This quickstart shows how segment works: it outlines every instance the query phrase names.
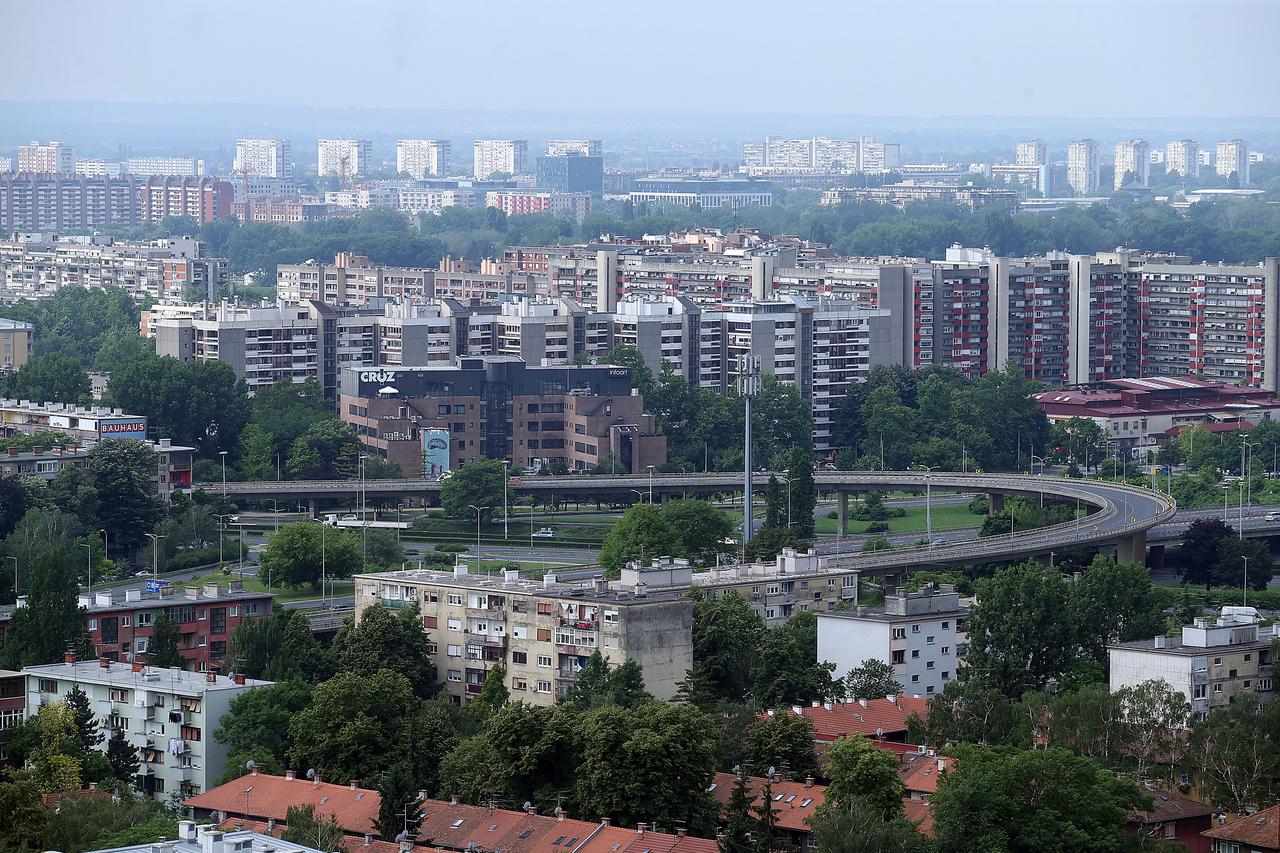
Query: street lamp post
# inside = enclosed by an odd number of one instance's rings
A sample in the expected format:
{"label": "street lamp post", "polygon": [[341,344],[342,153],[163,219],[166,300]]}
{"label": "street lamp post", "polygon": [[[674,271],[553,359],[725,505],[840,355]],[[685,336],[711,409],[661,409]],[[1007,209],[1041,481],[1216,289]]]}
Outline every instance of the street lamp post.
{"label": "street lamp post", "polygon": [[509,460],[503,459],[503,466],[504,490],[504,540],[509,539],[509,516],[508,485],[509,482],[508,473]]}
{"label": "street lamp post", "polygon": [[654,465],[647,465],[649,477],[649,503],[653,504],[653,487]]}
{"label": "street lamp post", "polygon": [[367,509],[367,498],[365,464],[367,457],[364,453],[359,458],[361,483],[360,488],[360,513],[362,532],[362,571],[367,571],[367,532],[368,528]]}
{"label": "street lamp post", "polygon": [[153,540],[153,579],[158,578],[158,545],[159,539],[164,538],[164,535],[159,535],[150,533],[144,534]]}
{"label": "street lamp post", "polygon": [[221,462],[222,488],[222,497],[225,502],[227,495],[226,464],[227,451],[219,451]]}
{"label": "street lamp post", "polygon": [[278,514],[279,512],[277,499],[270,499],[270,501],[273,505],[274,532],[278,532],[279,528]]}
{"label": "street lamp post", "polygon": [[476,554],[477,572],[482,568],[481,551],[481,528],[482,508],[475,505],[467,505],[472,509],[476,511],[476,517],[477,521],[476,528]]}
{"label": "street lamp post", "polygon": [[928,545],[927,547],[931,549],[933,545],[931,518],[931,475],[934,470],[940,470],[941,466],[930,466],[921,464],[917,467],[925,471],[926,491],[926,528]]}
{"label": "street lamp post", "polygon": [[220,567],[224,560],[224,551],[223,551],[225,527],[225,519],[230,518],[230,514],[216,514],[219,521],[219,561]]}
{"label": "street lamp post", "polygon": [[88,583],[89,591],[92,592],[92,547],[91,543],[82,543],[82,546],[88,548],[87,557]]}
{"label": "street lamp post", "polygon": [[1243,592],[1243,600],[1244,606],[1247,606],[1247,597],[1248,583],[1247,579],[1248,557],[1246,556],[1242,556],[1244,567]]}

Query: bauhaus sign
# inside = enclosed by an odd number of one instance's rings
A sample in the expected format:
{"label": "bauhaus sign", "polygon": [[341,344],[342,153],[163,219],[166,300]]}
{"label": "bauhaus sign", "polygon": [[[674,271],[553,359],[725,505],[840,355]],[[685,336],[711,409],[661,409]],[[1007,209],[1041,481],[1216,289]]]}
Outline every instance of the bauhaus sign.
{"label": "bauhaus sign", "polygon": [[147,432],[147,422],[145,418],[136,418],[132,419],[108,420],[99,421],[99,434],[105,438],[126,438],[145,439]]}

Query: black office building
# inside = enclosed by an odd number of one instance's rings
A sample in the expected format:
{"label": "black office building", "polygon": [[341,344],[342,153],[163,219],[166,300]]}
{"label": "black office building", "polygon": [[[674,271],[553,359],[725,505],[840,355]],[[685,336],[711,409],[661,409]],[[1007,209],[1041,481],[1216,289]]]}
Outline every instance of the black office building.
{"label": "black office building", "polygon": [[581,192],[600,194],[603,190],[603,158],[599,156],[589,156],[577,154],[547,155],[538,157],[536,165],[537,188],[559,192]]}

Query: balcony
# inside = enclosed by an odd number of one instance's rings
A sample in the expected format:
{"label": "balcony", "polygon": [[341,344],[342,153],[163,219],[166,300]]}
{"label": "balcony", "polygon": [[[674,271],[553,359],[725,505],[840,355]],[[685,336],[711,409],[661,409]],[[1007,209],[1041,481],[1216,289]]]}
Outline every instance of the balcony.
{"label": "balcony", "polygon": [[507,635],[489,635],[466,632],[464,636],[467,643],[476,644],[489,648],[494,648],[505,649],[507,644]]}

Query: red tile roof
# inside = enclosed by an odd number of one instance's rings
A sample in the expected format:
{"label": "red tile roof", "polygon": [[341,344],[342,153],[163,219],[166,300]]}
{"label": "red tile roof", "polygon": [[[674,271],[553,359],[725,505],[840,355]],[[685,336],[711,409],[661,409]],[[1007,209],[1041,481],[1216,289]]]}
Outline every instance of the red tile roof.
{"label": "red tile roof", "polygon": [[927,700],[923,698],[900,696],[893,701],[883,698],[805,707],[797,705],[788,711],[766,712],[771,713],[790,713],[802,715],[812,721],[815,731],[815,742],[828,743],[857,732],[872,738],[906,734],[908,717],[914,712],[924,718],[927,712]]}
{"label": "red tile roof", "polygon": [[933,833],[933,827],[932,804],[919,800],[904,798],[903,805],[905,814],[908,819],[917,824],[917,828],[923,834],[930,837]]}
{"label": "red tile roof", "polygon": [[900,776],[908,792],[912,792],[924,795],[931,795],[937,792],[939,778],[944,769],[951,769],[952,758],[931,753],[911,753],[903,756],[903,763],[900,769]]}
{"label": "red tile roof", "polygon": [[[283,823],[276,823],[269,831],[267,822],[235,817],[229,817],[218,824],[218,829],[225,832],[243,829],[278,838],[281,836],[286,827]],[[393,841],[373,840],[366,840],[366,836],[348,835],[345,847],[349,853],[399,853],[399,844]],[[415,847],[414,853],[446,853],[433,848]]]}
{"label": "red tile roof", "polygon": [[1152,798],[1153,806],[1149,811],[1130,811],[1129,822],[1137,824],[1153,824],[1192,818],[1210,817],[1215,813],[1214,809],[1204,803],[1176,793],[1162,790],[1148,783],[1141,783],[1142,792]]}
{"label": "red tile roof", "polygon": [[332,814],[344,832],[360,835],[373,831],[380,807],[380,796],[376,791],[342,785],[270,775],[255,771],[232,781],[187,799],[184,804],[195,809],[251,818],[285,820],[288,807],[314,805],[316,816],[326,819]]}
{"label": "red tile roof", "polygon": [[1280,851],[1280,804],[1252,815],[1245,816],[1224,825],[1214,827],[1202,833],[1205,837],[1235,842],[1248,845],[1255,850],[1272,851]]}
{"label": "red tile roof", "polygon": [[[826,785],[783,780],[773,782],[772,789],[777,826],[790,831],[809,832],[810,828],[806,821],[825,800]],[[710,793],[722,805],[722,810],[728,806],[736,783],[736,778],[733,773],[715,773]],[[753,803],[758,802],[767,781],[765,777],[749,776],[747,780],[747,789]]]}

